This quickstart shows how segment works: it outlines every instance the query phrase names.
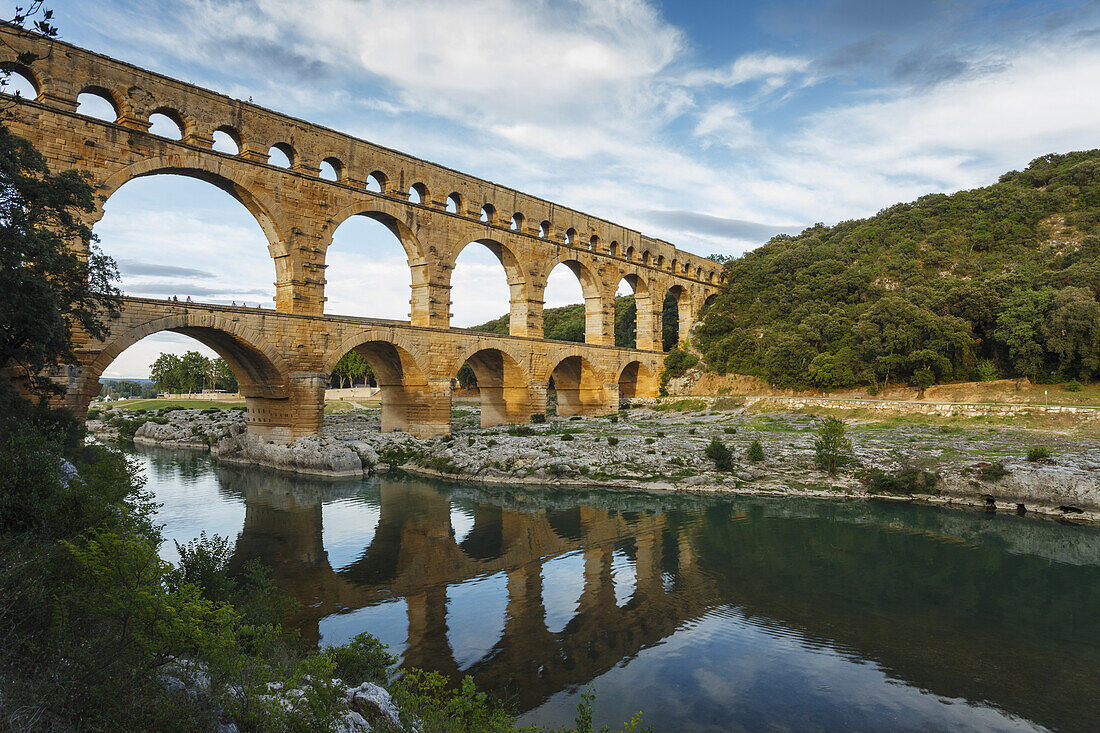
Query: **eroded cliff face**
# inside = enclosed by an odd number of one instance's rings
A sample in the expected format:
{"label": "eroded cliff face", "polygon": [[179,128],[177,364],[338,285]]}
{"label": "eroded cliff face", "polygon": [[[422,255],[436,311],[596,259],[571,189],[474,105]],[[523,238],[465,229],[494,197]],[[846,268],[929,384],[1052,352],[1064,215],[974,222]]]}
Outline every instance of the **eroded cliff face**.
{"label": "eroded cliff face", "polygon": [[[381,433],[378,410],[354,410],[326,416],[324,434],[281,445],[250,436],[239,411],[173,410],[143,424],[135,433],[135,443],[207,449],[221,462],[256,465],[297,473],[331,477],[355,477],[399,467],[410,472],[485,483],[620,487],[654,491],[727,492],[803,496],[913,499],[1016,511],[1021,504],[1024,510],[1100,522],[1100,439],[1084,434],[1012,427],[1015,417],[1007,416],[1009,426],[991,427],[984,417],[955,417],[967,426],[925,415],[889,417],[875,413],[847,422],[853,449],[852,463],[831,477],[815,464],[814,445],[820,418],[799,412],[763,411],[781,406],[778,397],[683,400],[622,411],[616,416],[571,420],[552,417],[546,424],[479,428],[477,407],[455,408],[454,435],[425,440],[400,432]],[[932,483],[884,489],[872,479],[876,473],[896,476],[918,470],[931,477]],[[704,451],[714,437],[726,444],[734,454],[731,469],[719,472]],[[1028,448],[1042,444],[1052,456],[1040,461],[1027,461]],[[749,460],[748,446],[759,441],[764,459]],[[108,426],[97,420],[89,427],[109,439]]]}

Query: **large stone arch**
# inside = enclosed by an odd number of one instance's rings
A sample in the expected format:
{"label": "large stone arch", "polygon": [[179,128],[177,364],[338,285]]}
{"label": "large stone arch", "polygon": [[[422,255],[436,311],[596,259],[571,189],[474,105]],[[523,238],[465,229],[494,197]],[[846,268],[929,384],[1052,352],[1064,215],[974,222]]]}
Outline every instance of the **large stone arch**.
{"label": "large stone arch", "polygon": [[635,343],[636,348],[643,350],[659,350],[659,336],[657,332],[660,319],[655,313],[654,299],[651,295],[652,287],[643,274],[634,269],[619,271],[619,276],[616,282],[616,288],[619,282],[626,281],[631,287],[635,301],[636,314],[635,327],[636,338]]}
{"label": "large stone arch", "polygon": [[278,205],[264,192],[253,178],[242,174],[240,165],[223,160],[219,155],[198,152],[182,155],[160,156],[141,160],[115,171],[98,184],[100,199],[96,214],[97,220],[103,215],[103,206],[116,191],[131,180],[160,174],[186,176],[207,182],[228,193],[243,205],[253,215],[273,248],[285,241],[285,232]]}
{"label": "large stone arch", "polygon": [[543,412],[544,406],[535,406],[531,390],[530,372],[524,368],[522,355],[517,358],[503,343],[498,346],[475,345],[464,349],[452,364],[452,372],[456,372],[464,363],[468,363],[474,372],[479,390],[482,428],[503,424],[516,424],[529,422],[532,412]]}
{"label": "large stone arch", "polygon": [[[559,265],[565,265],[577,278],[580,284],[585,304],[585,343],[599,345],[613,344],[613,314],[609,319],[608,310],[608,297],[600,279],[587,264],[580,259],[565,257],[552,262],[547,270],[547,276]],[[614,292],[609,295],[613,302]]]}
{"label": "large stone arch", "polygon": [[225,360],[237,379],[246,401],[249,432],[256,436],[283,441],[318,432],[322,421],[323,397],[318,400],[317,387],[306,375],[296,375],[280,354],[258,330],[245,326],[225,314],[186,311],[126,326],[115,324],[107,340],[86,365],[76,394],[69,399],[77,414],[84,414],[90,401],[99,391],[99,378],[109,365],[125,350],[142,339],[158,332],[169,331],[189,336],[212,349]]}
{"label": "large stone arch", "polygon": [[424,215],[404,202],[389,201],[380,196],[372,196],[368,199],[350,204],[333,216],[321,239],[321,244],[326,253],[335,232],[343,222],[356,215],[368,217],[384,225],[398,240],[405,251],[411,277],[410,308],[411,324],[421,326],[448,327],[447,308],[442,296],[447,290],[447,276],[440,265],[443,256],[436,248],[421,241],[417,233],[418,227],[416,216]]}
{"label": "large stone arch", "polygon": [[665,302],[670,296],[676,298],[678,320],[677,345],[687,340],[689,336],[692,323],[692,311],[690,294],[687,288],[681,284],[673,284],[665,290],[661,300],[662,311]]}
{"label": "large stone arch", "polygon": [[642,360],[631,360],[620,369],[616,380],[618,385],[620,399],[651,399],[657,396],[658,387],[656,374]]}
{"label": "large stone arch", "polygon": [[382,405],[381,428],[383,432],[401,431],[422,437],[450,433],[450,380],[436,378],[429,370],[430,359],[418,354],[415,345],[386,329],[361,331],[344,339],[338,347],[327,354],[323,369],[329,374],[342,356],[353,349],[367,361],[375,375],[379,387]]}
{"label": "large stone arch", "polygon": [[[527,272],[516,253],[516,249],[507,243],[505,237],[475,235],[471,240],[462,235],[450,244],[444,269],[449,293],[451,286],[451,277],[460,255],[469,246],[475,244],[482,245],[495,256],[503,268],[509,290],[509,334],[524,336],[531,335],[527,331],[528,312],[532,298]],[[452,302],[449,297],[448,312]]]}
{"label": "large stone arch", "polygon": [[547,380],[553,379],[558,401],[557,411],[559,416],[586,415],[597,415],[615,411],[617,407],[617,385],[604,377],[589,360],[580,354],[574,353],[552,361],[553,366],[547,375]]}

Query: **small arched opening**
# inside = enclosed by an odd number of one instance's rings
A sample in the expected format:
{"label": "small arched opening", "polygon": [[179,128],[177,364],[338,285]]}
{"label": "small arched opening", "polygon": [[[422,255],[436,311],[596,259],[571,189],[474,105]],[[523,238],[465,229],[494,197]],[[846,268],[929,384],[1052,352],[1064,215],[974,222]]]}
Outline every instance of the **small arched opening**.
{"label": "small arched opening", "polygon": [[619,256],[619,243],[613,240],[609,247],[609,254],[612,256]]}
{"label": "small arched opening", "polygon": [[462,202],[462,197],[458,192],[453,192],[447,196],[445,210],[450,213],[456,214],[460,214],[464,213]]}
{"label": "small arched opening", "polygon": [[109,122],[117,122],[121,114],[121,109],[113,94],[105,88],[97,86],[89,86],[80,92],[77,98],[77,106],[76,113]]}
{"label": "small arched opening", "polygon": [[598,236],[594,234],[590,237],[589,244],[588,248],[590,252],[594,253],[598,252],[599,243],[600,241]]}
{"label": "small arched opening", "polygon": [[268,155],[268,164],[283,168],[292,168],[296,159],[296,155],[292,146],[287,143],[281,142],[271,146]]}
{"label": "small arched opening", "polygon": [[228,126],[221,126],[213,131],[213,144],[212,149],[217,152],[227,153],[233,155],[238,155],[242,147],[240,134],[235,128]]}
{"label": "small arched opening", "polygon": [[149,116],[150,127],[149,132],[160,137],[175,140],[182,140],[184,136],[185,123],[182,117],[177,111],[167,108],[159,108]]}
{"label": "small arched opening", "polygon": [[564,240],[566,244],[571,245],[575,243],[577,234],[574,228],[571,227],[566,230]]}
{"label": "small arched opening", "polygon": [[514,231],[523,231],[524,217],[522,213],[517,212],[513,214],[510,225],[510,229]]}
{"label": "small arched opening", "polygon": [[41,86],[30,69],[20,64],[9,63],[0,65],[0,71],[4,72],[0,79],[0,93],[21,98],[25,100],[36,100],[41,92]]}
{"label": "small arched opening", "polygon": [[491,224],[495,223],[496,209],[492,204],[486,202],[481,209],[480,216],[480,221]]}
{"label": "small arched opening", "polygon": [[547,220],[543,220],[540,224],[538,234],[539,238],[546,238],[550,237],[551,231],[551,223]]}
{"label": "small arched opening", "polygon": [[387,176],[382,172],[377,170],[370,173],[367,177],[365,184],[366,190],[376,193],[384,193],[386,189]]}
{"label": "small arched opening", "polygon": [[415,204],[426,205],[429,201],[429,192],[427,186],[421,182],[416,182],[409,188],[408,197],[409,202]]}
{"label": "small arched opening", "polygon": [[321,179],[335,182],[342,180],[344,167],[341,161],[337,157],[330,156],[321,161],[318,174]]}

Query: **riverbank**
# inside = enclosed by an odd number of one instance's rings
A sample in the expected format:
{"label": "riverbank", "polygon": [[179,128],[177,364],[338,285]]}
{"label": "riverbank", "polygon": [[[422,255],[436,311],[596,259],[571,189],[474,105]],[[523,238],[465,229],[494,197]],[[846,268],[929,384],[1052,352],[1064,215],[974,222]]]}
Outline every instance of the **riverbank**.
{"label": "riverbank", "polygon": [[[381,433],[378,409],[351,410],[326,415],[323,436],[299,439],[285,447],[248,436],[242,411],[180,409],[139,415],[106,412],[88,425],[100,438],[111,439],[128,426],[136,443],[207,449],[221,462],[259,465],[292,472],[337,478],[362,476],[399,467],[413,474],[487,483],[606,487],[654,491],[683,491],[852,498],[876,497],[1037,513],[1100,523],[1100,438],[1093,423],[1065,413],[1034,415],[997,414],[911,415],[881,414],[862,404],[777,411],[773,400],[750,405],[742,398],[674,400],[584,420],[552,417],[542,424],[480,428],[477,406],[456,406],[453,412],[454,435],[422,440],[403,433]],[[815,465],[813,443],[822,413],[845,418],[853,445],[853,462],[831,477]],[[704,450],[715,436],[729,447],[735,457],[731,471],[718,471]],[[748,450],[758,440],[764,458],[750,461]]]}

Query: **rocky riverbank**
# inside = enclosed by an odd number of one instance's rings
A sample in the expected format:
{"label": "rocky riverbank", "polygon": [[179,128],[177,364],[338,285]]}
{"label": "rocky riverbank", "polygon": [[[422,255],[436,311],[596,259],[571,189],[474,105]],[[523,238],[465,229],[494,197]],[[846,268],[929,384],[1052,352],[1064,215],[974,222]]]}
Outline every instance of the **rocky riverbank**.
{"label": "rocky riverbank", "polygon": [[[399,468],[412,473],[490,483],[615,487],[659,491],[689,491],[839,497],[876,496],[1049,514],[1100,522],[1100,436],[1064,425],[1036,428],[1016,419],[861,416],[847,420],[854,461],[833,477],[816,467],[813,444],[821,418],[799,412],[762,412],[744,407],[742,400],[728,399],[711,401],[687,400],[621,411],[615,415],[581,420],[550,417],[545,424],[480,428],[477,408],[457,406],[453,413],[454,435],[422,440],[403,433],[380,433],[379,410],[354,410],[326,415],[324,435],[279,445],[248,437],[242,411],[210,409],[149,413],[132,436],[137,443],[209,449],[219,461],[255,464],[282,470],[333,477],[352,477]],[[734,458],[731,470],[719,472],[704,451],[715,436],[729,447]],[[88,423],[93,432],[108,440],[122,424],[115,409]],[[749,446],[758,440],[764,458],[750,461]]]}

